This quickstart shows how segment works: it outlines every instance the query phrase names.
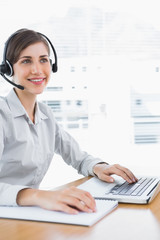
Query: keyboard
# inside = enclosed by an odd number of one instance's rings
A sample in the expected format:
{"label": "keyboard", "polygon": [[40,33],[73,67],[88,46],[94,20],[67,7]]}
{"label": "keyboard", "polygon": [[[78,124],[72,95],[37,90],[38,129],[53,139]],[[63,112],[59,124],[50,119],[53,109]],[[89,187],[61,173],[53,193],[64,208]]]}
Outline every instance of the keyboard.
{"label": "keyboard", "polygon": [[125,182],[119,185],[119,184],[114,186],[110,191],[111,194],[116,195],[123,195],[130,196],[128,195],[135,196],[141,196],[146,189],[154,182],[155,178],[150,178],[146,177],[148,178],[141,178],[135,183],[130,184],[127,182]]}

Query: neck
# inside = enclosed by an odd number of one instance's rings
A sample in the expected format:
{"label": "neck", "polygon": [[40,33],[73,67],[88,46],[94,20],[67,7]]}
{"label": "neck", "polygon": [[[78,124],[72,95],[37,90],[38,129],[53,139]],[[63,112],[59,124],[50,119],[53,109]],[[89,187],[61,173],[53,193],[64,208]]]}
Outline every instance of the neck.
{"label": "neck", "polygon": [[14,89],[17,95],[23,106],[28,114],[28,115],[33,123],[34,123],[35,112],[36,96],[36,95],[29,93],[28,92],[17,89]]}

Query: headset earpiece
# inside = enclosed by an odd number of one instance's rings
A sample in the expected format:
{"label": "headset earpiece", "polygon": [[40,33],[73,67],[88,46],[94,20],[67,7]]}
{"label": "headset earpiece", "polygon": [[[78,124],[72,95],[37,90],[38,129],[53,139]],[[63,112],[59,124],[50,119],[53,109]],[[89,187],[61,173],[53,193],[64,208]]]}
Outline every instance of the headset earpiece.
{"label": "headset earpiece", "polygon": [[58,69],[56,64],[53,64],[52,66],[52,70],[54,73],[57,72]]}
{"label": "headset earpiece", "polygon": [[52,64],[52,60],[50,58],[51,69],[52,67],[52,72],[57,72],[58,68],[57,70],[57,65],[55,64],[56,63]]}
{"label": "headset earpiece", "polygon": [[2,74],[4,74],[11,77],[13,74],[13,70],[12,66],[9,62],[9,61],[6,60],[6,61],[5,65],[3,62],[0,66],[0,74],[4,75]]}
{"label": "headset earpiece", "polygon": [[0,73],[1,75],[5,74],[6,70],[6,65],[2,63],[0,66]]}
{"label": "headset earpiece", "polygon": [[6,70],[5,74],[10,77],[13,75],[13,68],[11,63],[7,60],[6,61],[6,65],[5,63],[6,69]]}

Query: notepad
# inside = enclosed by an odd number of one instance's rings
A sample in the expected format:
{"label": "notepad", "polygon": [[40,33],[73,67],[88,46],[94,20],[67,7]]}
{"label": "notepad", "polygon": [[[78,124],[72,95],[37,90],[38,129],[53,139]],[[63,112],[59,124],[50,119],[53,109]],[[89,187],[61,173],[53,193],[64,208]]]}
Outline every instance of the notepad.
{"label": "notepad", "polygon": [[97,211],[93,213],[91,213],[79,212],[77,215],[69,214],[63,212],[53,211],[46,210],[38,207],[21,207],[19,206],[15,207],[1,206],[0,209],[0,218],[19,219],[24,220],[37,221],[48,222],[57,223],[70,224],[77,225],[90,226],[96,223],[97,222],[109,213],[115,208],[119,205],[117,201],[107,200],[96,200]]}

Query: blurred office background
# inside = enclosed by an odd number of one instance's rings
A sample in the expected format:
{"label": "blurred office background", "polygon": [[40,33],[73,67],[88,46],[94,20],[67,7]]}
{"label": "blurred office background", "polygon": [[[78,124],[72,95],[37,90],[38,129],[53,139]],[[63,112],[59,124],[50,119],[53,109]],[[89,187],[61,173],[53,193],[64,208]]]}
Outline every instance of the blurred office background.
{"label": "blurred office background", "polygon": [[[10,34],[20,28],[30,28],[43,33],[49,37],[56,49],[58,57],[58,72],[52,75],[51,81],[42,95],[37,98],[51,107],[59,124],[76,138],[82,149],[95,156],[100,157],[110,163],[119,163],[128,167],[138,174],[160,174],[160,58],[160,20],[158,0],[130,0],[98,0],[49,0],[43,1],[1,0],[0,4],[1,14],[0,19],[1,23],[0,40],[0,56],[2,62],[4,44]],[[82,177],[73,169],[65,164],[59,156],[55,155],[53,161],[40,188],[48,188],[57,186]],[[6,95],[12,87],[0,77],[0,95]]]}

